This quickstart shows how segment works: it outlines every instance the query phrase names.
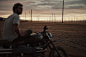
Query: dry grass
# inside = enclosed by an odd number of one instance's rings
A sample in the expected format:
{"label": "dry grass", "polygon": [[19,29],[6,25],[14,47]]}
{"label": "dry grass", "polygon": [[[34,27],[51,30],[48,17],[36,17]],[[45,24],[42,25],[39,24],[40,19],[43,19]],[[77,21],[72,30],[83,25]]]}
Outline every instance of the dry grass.
{"label": "dry grass", "polygon": [[[22,30],[26,30],[31,29],[33,32],[38,31],[40,32],[44,30],[43,29],[44,25],[50,26],[52,27],[47,30],[52,33],[53,37],[52,36],[52,40],[58,40],[58,42],[54,43],[56,46],[60,46],[64,48],[67,52],[69,57],[86,57],[86,23],[62,23],[64,24],[60,23],[46,22],[22,22],[20,23],[20,27]],[[0,39],[2,39],[3,27],[4,21],[0,21]]]}

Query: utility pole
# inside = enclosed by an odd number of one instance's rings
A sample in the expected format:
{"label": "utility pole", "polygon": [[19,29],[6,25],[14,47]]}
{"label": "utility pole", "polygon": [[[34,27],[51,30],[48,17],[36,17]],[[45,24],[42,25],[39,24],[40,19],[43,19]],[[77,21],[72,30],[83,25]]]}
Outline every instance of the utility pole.
{"label": "utility pole", "polygon": [[54,21],[56,21],[55,18],[55,13],[54,16]]}
{"label": "utility pole", "polygon": [[38,17],[38,22],[39,20],[39,15]]}
{"label": "utility pole", "polygon": [[51,15],[49,19],[50,19],[50,23],[51,21]]}
{"label": "utility pole", "polygon": [[47,21],[48,23],[48,19],[47,17]]}
{"label": "utility pole", "polygon": [[38,22],[39,20],[39,14],[38,16]]}
{"label": "utility pole", "polygon": [[53,12],[52,14],[52,23],[53,21]]}
{"label": "utility pole", "polygon": [[25,21],[26,19],[26,11],[25,13]]}
{"label": "utility pole", "polygon": [[75,16],[74,14],[74,18],[73,22],[75,23]]}
{"label": "utility pole", "polygon": [[62,22],[63,24],[63,20],[64,8],[64,0],[63,1],[62,12]]}
{"label": "utility pole", "polygon": [[32,8],[31,10],[31,23],[32,21]]}
{"label": "utility pole", "polygon": [[49,23],[51,21],[51,17],[49,17]]}
{"label": "utility pole", "polygon": [[75,14],[74,17],[74,22],[76,19],[75,18]]}
{"label": "utility pole", "polygon": [[31,11],[29,11],[30,16],[29,17],[31,16]]}

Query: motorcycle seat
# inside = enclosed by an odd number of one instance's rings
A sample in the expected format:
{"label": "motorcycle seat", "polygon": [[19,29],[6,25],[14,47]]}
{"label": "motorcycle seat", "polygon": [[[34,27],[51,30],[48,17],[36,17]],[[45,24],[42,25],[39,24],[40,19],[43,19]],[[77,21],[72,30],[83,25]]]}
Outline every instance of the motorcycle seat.
{"label": "motorcycle seat", "polygon": [[25,42],[23,41],[17,42],[13,42],[5,40],[0,40],[0,44],[23,44]]}

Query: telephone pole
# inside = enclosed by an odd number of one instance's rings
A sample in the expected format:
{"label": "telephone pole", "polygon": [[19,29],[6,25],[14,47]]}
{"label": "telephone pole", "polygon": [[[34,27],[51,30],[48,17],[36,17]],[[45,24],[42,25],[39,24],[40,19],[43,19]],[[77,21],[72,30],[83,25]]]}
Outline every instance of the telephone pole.
{"label": "telephone pole", "polygon": [[52,14],[52,23],[53,21],[53,12]]}
{"label": "telephone pole", "polygon": [[32,8],[31,10],[31,23],[32,21]]}
{"label": "telephone pole", "polygon": [[63,24],[63,20],[64,8],[64,0],[63,1],[62,12],[62,22]]}
{"label": "telephone pole", "polygon": [[26,19],[26,11],[25,13],[25,21]]}
{"label": "telephone pole", "polygon": [[55,13],[54,16],[54,23],[56,21],[55,18]]}

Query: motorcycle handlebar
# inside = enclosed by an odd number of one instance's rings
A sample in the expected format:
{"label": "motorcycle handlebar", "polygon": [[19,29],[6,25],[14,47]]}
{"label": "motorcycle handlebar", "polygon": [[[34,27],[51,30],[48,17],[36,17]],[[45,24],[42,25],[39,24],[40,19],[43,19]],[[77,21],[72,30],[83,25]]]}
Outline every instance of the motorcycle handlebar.
{"label": "motorcycle handlebar", "polygon": [[[45,33],[47,29],[51,27],[50,25],[48,28],[45,24],[44,29],[43,33],[44,31]],[[35,32],[33,33],[42,33],[37,31]]]}

